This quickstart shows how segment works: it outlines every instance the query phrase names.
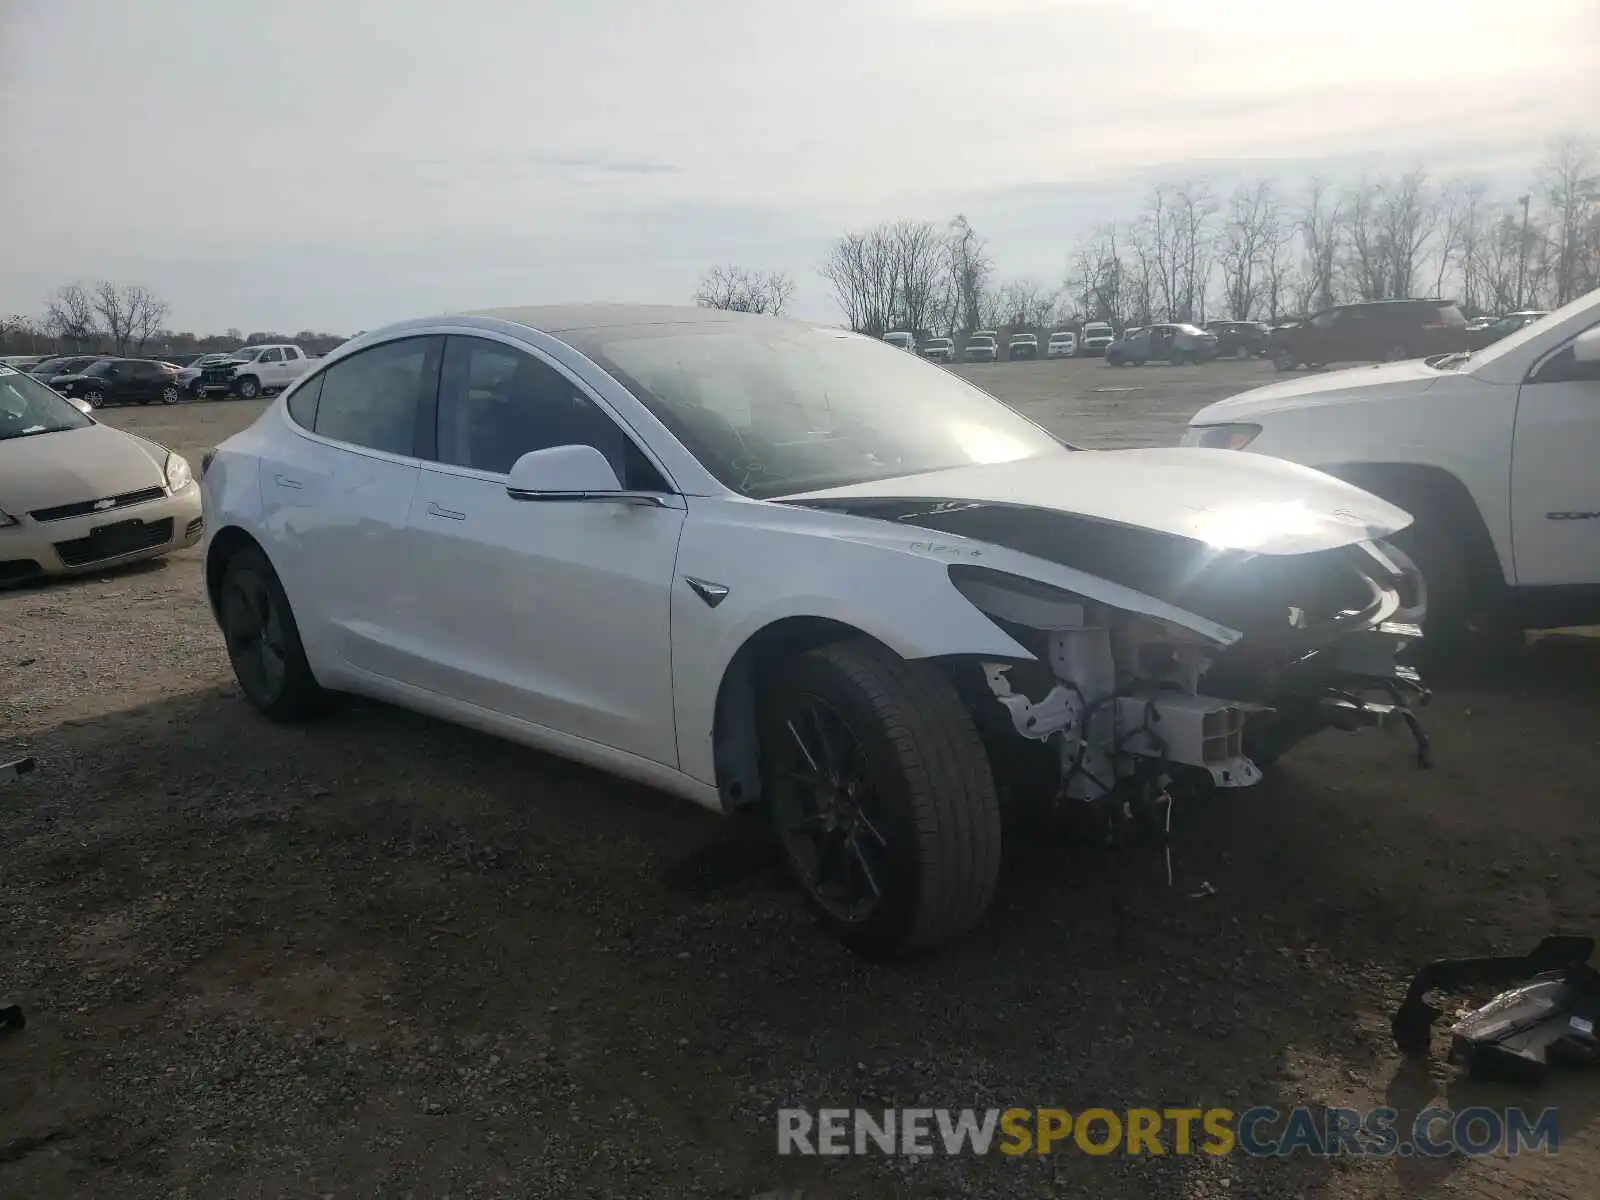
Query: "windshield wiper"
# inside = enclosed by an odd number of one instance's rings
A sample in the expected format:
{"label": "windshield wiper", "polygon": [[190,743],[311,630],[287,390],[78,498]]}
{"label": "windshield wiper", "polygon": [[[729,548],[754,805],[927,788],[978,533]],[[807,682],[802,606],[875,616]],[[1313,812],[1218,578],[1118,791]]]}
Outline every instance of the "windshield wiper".
{"label": "windshield wiper", "polygon": [[12,433],[0,433],[0,441],[17,439],[62,431],[68,428],[64,426],[47,426],[45,427],[33,427]]}
{"label": "windshield wiper", "polygon": [[1455,370],[1471,358],[1471,352],[1467,350],[1462,352],[1453,352],[1428,361],[1428,365],[1439,370]]}

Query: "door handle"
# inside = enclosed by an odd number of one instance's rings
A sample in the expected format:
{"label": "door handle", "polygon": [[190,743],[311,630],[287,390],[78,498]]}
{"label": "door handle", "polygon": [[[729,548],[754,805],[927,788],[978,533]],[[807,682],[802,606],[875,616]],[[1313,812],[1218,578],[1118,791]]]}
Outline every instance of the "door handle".
{"label": "door handle", "polygon": [[466,513],[447,509],[434,502],[427,502],[426,511],[429,516],[459,521],[465,520]]}
{"label": "door handle", "polygon": [[277,473],[274,477],[275,483],[280,487],[291,490],[301,490],[302,486],[300,482],[294,479],[285,476]]}

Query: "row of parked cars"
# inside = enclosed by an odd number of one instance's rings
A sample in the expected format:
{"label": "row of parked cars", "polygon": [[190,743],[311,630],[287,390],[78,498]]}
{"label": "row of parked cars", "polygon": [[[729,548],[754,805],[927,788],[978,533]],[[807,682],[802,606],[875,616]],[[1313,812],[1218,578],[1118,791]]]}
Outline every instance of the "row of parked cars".
{"label": "row of parked cars", "polygon": [[306,371],[317,356],[307,354],[298,345],[277,343],[246,346],[227,353],[211,352],[169,359],[136,358],[102,355],[15,356],[5,359],[6,365],[23,372],[67,396],[81,399],[96,409],[108,404],[175,404],[184,398],[201,399],[222,394],[248,399],[282,390]]}
{"label": "row of parked cars", "polygon": [[[1219,359],[1270,358],[1279,369],[1318,368],[1334,362],[1395,361],[1484,348],[1547,314],[1542,310],[1526,310],[1468,321],[1455,302],[1443,299],[1397,299],[1335,305],[1302,319],[1274,326],[1258,321],[1212,320],[1200,325],[1176,322],[1127,327],[1119,335],[1106,323],[1086,323],[1080,331],[1062,330],[1047,335],[1044,358],[1103,356],[1112,366],[1143,365],[1148,362],[1199,363]],[[910,332],[890,332],[884,340],[935,362],[997,362],[1003,357],[998,332],[978,329],[959,346],[950,337],[931,337],[919,343]],[[1040,358],[1039,336],[1027,331],[1012,334],[1003,353],[1008,361]]]}

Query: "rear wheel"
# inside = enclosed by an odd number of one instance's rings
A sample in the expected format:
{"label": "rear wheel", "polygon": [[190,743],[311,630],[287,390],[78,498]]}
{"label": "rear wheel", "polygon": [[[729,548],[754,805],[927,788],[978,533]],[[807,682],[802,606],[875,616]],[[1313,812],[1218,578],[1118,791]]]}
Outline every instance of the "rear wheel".
{"label": "rear wheel", "polygon": [[987,912],[998,875],[1002,832],[993,776],[978,733],[950,683],[932,668],[904,660],[876,643],[864,640],[835,643],[803,654],[787,666],[764,702],[762,748],[764,786],[772,821],[790,869],[814,912],[845,944],[863,954],[889,956],[930,948],[973,928]]}
{"label": "rear wheel", "polygon": [[1273,360],[1274,366],[1280,371],[1293,371],[1297,364],[1293,355],[1286,351],[1281,350],[1274,353]]}
{"label": "rear wheel", "polygon": [[1251,356],[1251,351],[1247,345],[1242,344],[1236,349],[1235,356],[1239,361],[1247,361]]}
{"label": "rear wheel", "polygon": [[251,544],[239,550],[228,563],[220,591],[218,610],[230,661],[242,691],[253,706],[274,721],[293,722],[314,715],[326,697],[309,668],[289,601],[269,561],[259,548]]}
{"label": "rear wheel", "polygon": [[1411,357],[1407,349],[1401,345],[1395,345],[1388,348],[1385,354],[1385,360],[1391,362],[1401,361]]}

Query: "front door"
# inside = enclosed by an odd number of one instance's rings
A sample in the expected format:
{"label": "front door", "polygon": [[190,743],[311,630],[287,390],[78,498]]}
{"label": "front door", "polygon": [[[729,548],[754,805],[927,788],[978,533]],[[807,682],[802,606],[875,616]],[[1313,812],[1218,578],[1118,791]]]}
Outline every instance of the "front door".
{"label": "front door", "polygon": [[1520,389],[1515,426],[1512,471],[1512,521],[1517,585],[1600,584],[1600,423],[1600,360],[1578,361],[1571,341],[1538,364]]}
{"label": "front door", "polygon": [[[677,547],[686,512],[683,501],[606,411],[556,366],[504,341],[452,335],[447,340],[437,419],[437,461],[423,466],[411,508],[411,563],[418,600],[417,642],[426,644],[418,683],[451,697],[663,764],[677,766],[671,671],[670,600]],[[531,450],[570,444],[592,444],[608,456],[625,488],[659,495],[663,508],[593,500],[515,501],[507,492],[507,474],[517,458]]]}

